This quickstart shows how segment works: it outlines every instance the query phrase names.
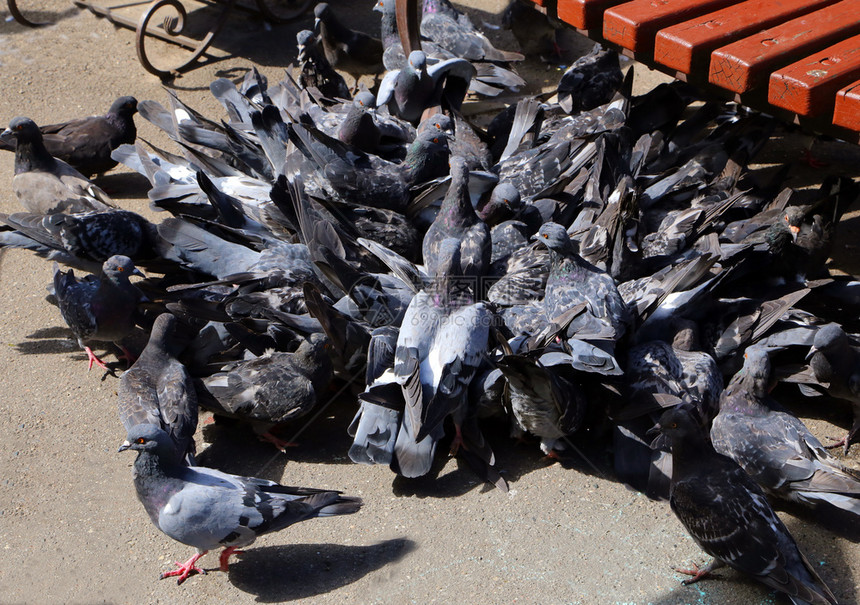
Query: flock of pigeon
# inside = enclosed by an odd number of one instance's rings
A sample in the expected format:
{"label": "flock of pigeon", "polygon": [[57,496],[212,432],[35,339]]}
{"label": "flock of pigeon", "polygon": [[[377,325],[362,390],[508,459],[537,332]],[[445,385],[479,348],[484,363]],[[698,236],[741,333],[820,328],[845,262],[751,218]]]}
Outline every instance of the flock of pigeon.
{"label": "flock of pigeon", "polygon": [[[312,517],[355,513],[363,502],[336,492],[286,486],[194,465],[198,407],[251,424],[260,436],[283,448],[279,431],[324,405],[339,384],[357,398],[349,456],[355,463],[387,465],[404,478],[426,475],[446,443],[484,479],[507,491],[485,432],[489,417],[506,418],[513,438],[536,438],[547,457],[563,456],[581,440],[606,442],[619,479],[655,498],[664,498],[714,563],[688,572],[697,580],[724,563],[745,572],[798,603],[837,603],[770,506],[769,497],[848,515],[855,525],[860,511],[860,474],[840,463],[800,420],[769,395],[776,381],[789,382],[824,406],[850,406],[854,423],[840,444],[846,450],[860,438],[860,339],[858,282],[830,275],[825,266],[838,218],[860,195],[860,185],[846,178],[827,178],[818,190],[796,191],[782,187],[788,167],[764,177],[746,168],[777,125],[771,118],[726,103],[700,102],[679,82],[633,97],[614,53],[597,48],[567,69],[554,103],[515,93],[524,83],[513,67],[523,55],[498,49],[446,0],[425,0],[421,28],[423,50],[403,55],[390,0],[380,0],[382,40],[346,28],[325,3],[315,7],[316,30],[298,33],[300,69],[272,86],[253,69],[239,86],[222,78],[210,85],[227,116],[204,117],[168,90],[168,106],[122,96],[105,115],[41,128],[27,118],[12,119],[0,145],[15,152],[14,192],[26,211],[1,217],[0,241],[91,274],[81,277],[56,265],[51,296],[92,364],[109,367],[89,346],[114,342],[129,365],[119,379],[119,415],[128,437],[120,450],[135,449],[134,480],[138,497],[157,528],[198,552],[168,575],[185,581],[205,551],[223,547],[220,564],[260,535]],[[157,224],[120,207],[86,177],[111,169],[119,161],[149,179],[151,206],[172,215]],[[463,114],[464,101],[482,97],[516,99],[479,127]],[[137,140],[133,117],[137,112],[176,142],[174,152]],[[351,90],[337,70],[357,75],[386,70],[376,92]],[[150,332],[142,352],[125,346],[136,325]]]}

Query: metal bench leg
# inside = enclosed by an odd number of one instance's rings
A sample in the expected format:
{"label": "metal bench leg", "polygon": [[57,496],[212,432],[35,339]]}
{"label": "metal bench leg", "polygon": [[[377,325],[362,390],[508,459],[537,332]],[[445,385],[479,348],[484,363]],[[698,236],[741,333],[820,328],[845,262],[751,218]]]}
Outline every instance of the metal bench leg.
{"label": "metal bench leg", "polygon": [[50,25],[50,23],[44,22],[46,23],[33,22],[26,18],[19,10],[15,0],[7,0],[7,4],[12,17],[19,23],[25,26],[35,28]]}

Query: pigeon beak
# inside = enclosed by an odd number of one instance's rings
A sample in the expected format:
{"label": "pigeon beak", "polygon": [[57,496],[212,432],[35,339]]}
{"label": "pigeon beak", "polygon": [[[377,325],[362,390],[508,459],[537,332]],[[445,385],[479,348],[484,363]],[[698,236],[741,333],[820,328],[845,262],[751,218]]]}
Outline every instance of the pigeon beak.
{"label": "pigeon beak", "polygon": [[144,273],[137,268],[135,266],[135,269],[131,272],[131,276],[132,275],[143,277],[145,278],[146,277]]}
{"label": "pigeon beak", "polygon": [[306,59],[306,49],[305,45],[301,44],[303,45],[298,45],[298,53],[297,60],[303,63]]}
{"label": "pigeon beak", "polygon": [[646,431],[645,436],[650,439],[654,439],[661,434],[662,427],[658,424],[655,424],[654,426]]}
{"label": "pigeon beak", "polygon": [[127,450],[130,449],[132,444],[128,441],[124,441],[122,445],[119,448],[117,453],[122,452]]}
{"label": "pigeon beak", "polygon": [[6,128],[1,132],[0,133],[0,138],[5,138],[11,136],[13,133],[12,129]]}
{"label": "pigeon beak", "polygon": [[321,20],[317,17],[314,22],[314,28],[313,30],[314,34],[318,35],[320,34],[321,24]]}
{"label": "pigeon beak", "polygon": [[800,227],[795,225],[791,225],[790,224],[789,229],[791,233],[793,241],[796,241],[797,238],[800,230]]}
{"label": "pigeon beak", "polygon": [[818,350],[813,344],[810,349],[808,353],[805,357],[805,361],[810,361],[813,356],[818,352]]}

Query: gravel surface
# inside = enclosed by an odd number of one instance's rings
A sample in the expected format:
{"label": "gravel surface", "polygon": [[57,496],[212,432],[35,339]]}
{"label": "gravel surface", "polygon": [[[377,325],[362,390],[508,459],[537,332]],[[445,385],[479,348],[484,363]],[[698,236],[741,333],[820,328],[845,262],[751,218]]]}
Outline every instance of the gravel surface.
{"label": "gravel surface", "polygon": [[[301,445],[282,455],[243,432],[200,423],[200,462],[231,472],[256,475],[291,484],[336,489],[364,498],[366,505],[357,515],[316,520],[262,538],[222,574],[213,554],[201,560],[209,575],[192,577],[182,587],[157,575],[192,554],[192,549],[168,539],[152,525],[134,495],[130,474],[133,456],[115,453],[124,436],[116,414],[117,379],[87,368],[57,310],[43,300],[52,273],[51,264],[25,251],[0,251],[0,377],[0,603],[166,603],[303,601],[313,603],[551,603],[722,604],[789,603],[756,583],[731,571],[686,588],[671,566],[708,560],[664,503],[651,501],[612,479],[608,451],[592,447],[563,465],[544,462],[536,445],[514,445],[503,426],[491,427],[494,448],[512,488],[507,495],[485,485],[451,459],[431,479],[399,480],[386,468],[353,465],[346,456],[349,440],[344,431],[354,412],[354,400],[334,403],[298,437]],[[8,21],[0,22],[0,125],[19,114],[47,123],[105,111],[117,95],[167,102],[159,80],[143,71],[135,57],[134,34],[72,7],[67,0],[21,0],[21,9],[31,18],[55,23],[34,31]],[[210,61],[173,82],[183,100],[209,117],[219,119],[225,114],[207,89],[216,77],[240,78],[255,63],[274,83],[294,56],[295,32],[312,25],[312,17],[276,27],[240,14],[212,49]],[[780,513],[804,551],[842,603],[857,603],[860,580],[860,545],[814,524],[811,516]],[[120,167],[99,181],[124,206],[160,221],[147,207],[146,181]],[[831,171],[857,175],[857,148],[817,141],[815,153],[832,165],[827,170],[793,175],[811,185]],[[369,1],[333,3],[349,14],[348,23],[376,32],[377,18]],[[854,270],[857,218],[849,216],[835,267]],[[788,134],[768,147],[769,163],[794,157],[809,138]],[[498,24],[503,0],[473,1],[475,20]],[[559,72],[530,63],[521,70],[535,88],[558,79]],[[139,136],[172,151],[176,149],[145,121],[138,118]],[[840,436],[844,429],[818,418],[810,423],[819,436]],[[640,67],[636,86],[641,92],[663,78]],[[11,182],[12,154],[0,154],[0,183]],[[0,190],[0,212],[20,210],[7,187]],[[153,60],[179,56],[174,49],[152,52]],[[581,40],[570,44],[576,53],[588,47]],[[188,20],[214,18],[198,10]],[[516,43],[495,32],[512,49]],[[856,445],[849,458],[860,460]]]}

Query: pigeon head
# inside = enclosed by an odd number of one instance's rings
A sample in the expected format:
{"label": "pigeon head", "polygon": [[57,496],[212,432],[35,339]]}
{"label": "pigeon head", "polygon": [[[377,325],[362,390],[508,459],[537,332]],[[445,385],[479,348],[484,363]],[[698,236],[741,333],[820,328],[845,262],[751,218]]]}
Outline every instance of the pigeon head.
{"label": "pigeon head", "polygon": [[426,68],[426,56],[423,51],[415,50],[410,53],[408,60],[409,65],[413,70],[418,71],[424,71]]}
{"label": "pigeon head", "polygon": [[374,108],[376,103],[376,98],[370,91],[364,90],[355,95],[353,102],[356,105],[369,108]]}
{"label": "pigeon head", "polygon": [[453,132],[453,122],[450,117],[442,113],[436,113],[431,116],[420,123],[417,129],[419,134],[427,130],[436,130],[449,134]]}
{"label": "pigeon head", "polygon": [[781,220],[784,228],[788,229],[791,234],[793,240],[796,240],[805,216],[805,211],[798,206],[788,206],[782,214]]}
{"label": "pigeon head", "polygon": [[767,351],[760,347],[748,347],[744,353],[744,362],[741,374],[751,391],[758,397],[763,397],[767,395],[771,371],[771,363]]}
{"label": "pigeon head", "polygon": [[9,127],[1,133],[4,136],[12,136],[20,142],[24,142],[42,140],[42,134],[35,122],[29,118],[23,117],[16,117],[9,122]]}
{"label": "pigeon head", "polygon": [[692,438],[698,437],[704,439],[704,430],[697,418],[694,410],[691,406],[682,404],[671,408],[662,414],[658,422],[657,427],[662,434],[670,439],[673,444]]}
{"label": "pigeon head", "polygon": [[133,116],[137,111],[138,100],[132,96],[123,96],[115,100],[111,106],[108,113],[112,115]]}
{"label": "pigeon head", "polygon": [[108,279],[117,280],[127,280],[131,275],[145,276],[140,270],[136,268],[133,262],[129,257],[121,255],[114,255],[105,261],[102,268],[104,274]]}
{"label": "pigeon head", "polygon": [[171,456],[175,456],[175,449],[172,441],[169,435],[161,428],[153,424],[139,424],[134,426],[128,431],[126,440],[117,451],[120,452],[131,449],[140,452],[149,452],[154,453],[163,459],[170,460]]}
{"label": "pigeon head", "polygon": [[508,181],[504,181],[497,184],[494,188],[488,200],[481,208],[479,214],[480,218],[485,222],[491,225],[496,225],[513,217],[519,209],[523,206],[520,194],[516,187]]}
{"label": "pigeon head", "polygon": [[372,10],[386,14],[393,14],[396,8],[396,4],[395,0],[378,0],[374,6]]}
{"label": "pigeon head", "polygon": [[315,25],[315,31],[318,31],[321,23],[325,23],[334,17],[333,12],[327,3],[319,3],[314,7]]}
{"label": "pigeon head", "polygon": [[565,228],[561,225],[551,222],[547,222],[541,226],[536,236],[532,237],[540,244],[542,244],[552,251],[559,252],[565,252],[572,251],[572,245],[568,234]]}
{"label": "pigeon head", "polygon": [[842,327],[837,323],[830,323],[818,329],[813,340],[813,345],[806,359],[810,359],[815,352],[820,351],[825,354],[836,351],[845,341],[847,336]]}

